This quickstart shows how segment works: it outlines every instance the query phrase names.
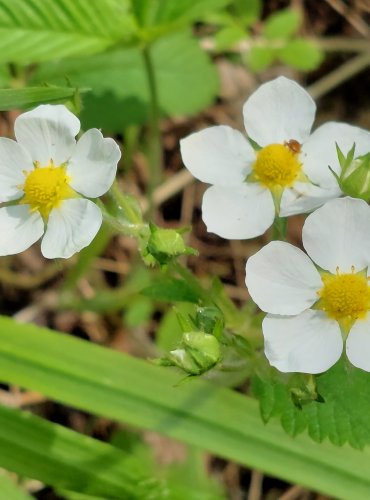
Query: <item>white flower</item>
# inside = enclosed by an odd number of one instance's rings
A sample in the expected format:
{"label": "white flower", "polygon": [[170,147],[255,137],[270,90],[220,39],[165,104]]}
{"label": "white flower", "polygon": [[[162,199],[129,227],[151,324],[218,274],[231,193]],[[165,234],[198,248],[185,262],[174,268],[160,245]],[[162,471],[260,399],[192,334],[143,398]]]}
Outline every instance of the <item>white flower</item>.
{"label": "white flower", "polygon": [[249,137],[263,149],[255,151],[242,133],[227,126],[216,126],[193,134],[181,141],[181,151],[184,164],[197,179],[213,185],[205,192],[202,206],[203,218],[208,230],[228,239],[242,239],[255,237],[265,232],[273,222],[276,212],[281,216],[307,212],[342,194],[329,166],[338,173],[340,169],[335,143],[346,153],[356,142],[356,156],[367,153],[370,149],[370,134],[356,127],[340,123],[328,123],[319,127],[310,137],[310,132],[315,114],[316,106],[309,94],[295,82],[282,76],[261,86],[246,101],[243,111],[245,128]]}
{"label": "white flower", "polygon": [[118,146],[113,139],[103,137],[97,129],[87,130],[76,144],[75,137],[80,129],[80,121],[64,105],[42,105],[19,116],[15,122],[15,135],[18,142],[5,138],[0,138],[0,202],[10,202],[0,209],[0,230],[2,234],[0,241],[0,256],[9,255],[24,251],[44,235],[41,244],[42,254],[48,258],[67,258],[88,245],[97,233],[102,223],[102,214],[97,205],[84,197],[96,198],[105,193],[113,182],[121,154]]}
{"label": "white flower", "polygon": [[271,364],[283,372],[295,372],[318,373],[325,371],[340,358],[343,348],[343,337],[346,341],[346,351],[351,364],[370,372],[370,288],[369,284],[370,244],[370,208],[364,201],[347,197],[330,201],[307,217],[303,230],[303,244],[308,256],[301,250],[287,243],[274,241],[264,247],[248,260],[246,268],[246,283],[251,296],[258,306],[267,313],[262,325],[265,342],[265,353]]}

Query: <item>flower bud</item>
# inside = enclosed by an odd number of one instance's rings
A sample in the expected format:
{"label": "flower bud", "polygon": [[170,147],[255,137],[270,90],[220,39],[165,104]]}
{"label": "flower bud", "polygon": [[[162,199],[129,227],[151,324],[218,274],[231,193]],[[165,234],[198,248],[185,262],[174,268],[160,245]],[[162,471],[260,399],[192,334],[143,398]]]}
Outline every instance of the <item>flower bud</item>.
{"label": "flower bud", "polygon": [[366,201],[370,201],[370,153],[354,158],[355,148],[355,143],[346,156],[345,157],[337,145],[338,160],[341,166],[341,170],[340,175],[334,174],[342,191],[346,195],[356,198],[364,199]]}
{"label": "flower bud", "polygon": [[212,335],[201,332],[194,331],[190,332],[184,333],[181,347],[170,352],[170,353],[165,364],[171,364],[180,368],[187,372],[190,375],[200,375],[214,367],[220,360],[221,355],[220,350],[220,346],[218,340]]}
{"label": "flower bud", "polygon": [[150,223],[150,234],[146,248],[143,253],[144,258],[148,264],[153,264],[158,263],[162,266],[166,265],[173,259],[182,255],[197,255],[197,251],[190,247],[186,246],[181,233],[184,232],[184,229],[177,230],[173,229],[166,229],[160,228]]}

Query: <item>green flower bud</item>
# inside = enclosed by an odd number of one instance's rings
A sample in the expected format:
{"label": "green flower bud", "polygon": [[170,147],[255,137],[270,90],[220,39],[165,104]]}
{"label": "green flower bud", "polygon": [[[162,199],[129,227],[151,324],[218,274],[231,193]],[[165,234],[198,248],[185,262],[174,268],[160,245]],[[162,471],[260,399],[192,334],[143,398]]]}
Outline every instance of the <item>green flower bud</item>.
{"label": "green flower bud", "polygon": [[187,372],[190,375],[200,375],[214,367],[220,360],[221,355],[219,343],[215,336],[201,332],[188,332],[183,334],[182,346],[175,350],[171,351],[167,359],[171,363]]}
{"label": "green flower bud", "polygon": [[370,153],[354,158],[355,148],[355,143],[346,157],[342,152],[337,145],[338,160],[341,166],[341,171],[339,176],[333,172],[343,193],[351,197],[363,199],[366,201],[370,201]]}
{"label": "green flower bud", "polygon": [[181,233],[184,232],[184,229],[177,230],[173,229],[167,229],[159,228],[153,224],[150,224],[150,234],[146,248],[143,253],[144,258],[148,264],[158,263],[162,266],[166,265],[173,259],[182,255],[197,255],[197,251],[190,247],[186,246]]}

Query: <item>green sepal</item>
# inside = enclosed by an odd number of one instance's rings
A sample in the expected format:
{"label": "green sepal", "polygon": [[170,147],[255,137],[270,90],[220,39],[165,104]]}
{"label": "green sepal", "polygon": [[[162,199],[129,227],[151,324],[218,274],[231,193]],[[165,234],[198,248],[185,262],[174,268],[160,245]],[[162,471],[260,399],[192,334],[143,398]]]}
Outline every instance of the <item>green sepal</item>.
{"label": "green sepal", "polygon": [[159,264],[161,266],[166,266],[173,260],[182,255],[196,255],[198,254],[197,250],[186,245],[182,236],[184,232],[188,231],[188,228],[170,229],[161,228],[151,223],[149,224],[150,234],[146,248],[143,250],[142,255],[145,262],[149,265]]}

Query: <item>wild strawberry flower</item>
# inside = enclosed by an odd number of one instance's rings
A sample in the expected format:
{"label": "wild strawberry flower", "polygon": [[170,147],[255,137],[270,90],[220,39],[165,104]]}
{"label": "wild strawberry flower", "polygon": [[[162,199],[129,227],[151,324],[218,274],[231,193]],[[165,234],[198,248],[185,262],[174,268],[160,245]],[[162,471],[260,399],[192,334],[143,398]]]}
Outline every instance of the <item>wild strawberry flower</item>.
{"label": "wild strawberry flower", "polygon": [[256,151],[242,133],[227,126],[215,126],[190,135],[181,141],[181,153],[184,164],[197,179],[213,185],[205,192],[202,205],[203,219],[209,231],[229,239],[244,239],[259,236],[272,225],[276,214],[284,216],[308,212],[320,206],[328,200],[340,196],[341,191],[329,166],[336,172],[340,171],[336,148],[336,142],[345,153],[356,143],[356,157],[370,151],[370,134],[362,129],[341,123],[330,122],[321,126],[310,135],[316,108],[315,103],[307,92],[295,82],[282,76],[260,86],[249,98],[244,105],[243,111],[245,128],[249,138],[261,148]]}
{"label": "wild strawberry flower", "polygon": [[68,258],[88,245],[97,233],[102,223],[102,212],[94,202],[86,198],[97,198],[109,189],[114,179],[121,154],[118,145],[110,138],[104,138],[98,129],[91,129],[84,133],[76,144],[75,137],[80,129],[80,121],[64,105],[42,105],[33,110],[22,114],[15,120],[15,136],[17,141],[6,138],[0,138],[0,202],[9,202],[0,209],[0,229],[3,236],[0,240],[0,256],[22,252],[42,237],[41,248],[42,254],[48,258]]}
{"label": "wild strawberry flower", "polygon": [[265,343],[265,353],[271,365],[283,372],[321,373],[332,366],[341,357],[344,340],[348,359],[355,366],[370,372],[370,230],[370,207],[362,200],[347,197],[330,201],[307,217],[302,232],[303,245],[308,255],[301,250],[288,243],[276,241],[269,243],[249,259],[246,266],[246,284],[251,296],[260,309],[268,313],[263,322],[262,326]]}

